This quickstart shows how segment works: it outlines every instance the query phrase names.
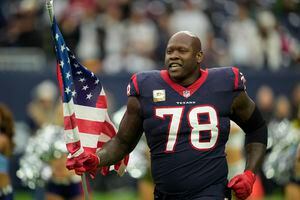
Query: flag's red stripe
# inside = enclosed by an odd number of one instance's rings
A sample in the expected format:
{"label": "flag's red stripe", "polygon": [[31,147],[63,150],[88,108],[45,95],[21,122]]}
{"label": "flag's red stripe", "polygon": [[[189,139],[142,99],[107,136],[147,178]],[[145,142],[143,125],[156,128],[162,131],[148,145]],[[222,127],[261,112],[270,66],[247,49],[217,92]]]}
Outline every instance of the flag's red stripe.
{"label": "flag's red stripe", "polygon": [[107,142],[104,142],[98,141],[97,146],[98,148],[102,148],[102,146]]}
{"label": "flag's red stripe", "polygon": [[65,116],[64,119],[64,126],[65,130],[68,130],[76,128],[77,126],[75,115],[74,113],[70,116]]}
{"label": "flag's red stripe", "polygon": [[69,153],[73,154],[80,149],[81,145],[80,141],[75,142],[66,144],[68,152],[71,152]]}
{"label": "flag's red stripe", "polygon": [[107,135],[112,138],[113,137],[116,135],[116,130],[115,130],[113,125],[110,123],[106,121],[105,120],[102,132],[106,134]]}
{"label": "flag's red stripe", "polygon": [[97,108],[101,108],[106,109],[107,107],[107,101],[106,96],[100,95],[97,100],[96,107]]}
{"label": "flag's red stripe", "polygon": [[61,96],[63,96],[63,84],[61,71],[60,66],[57,62],[56,70],[57,78],[59,84],[59,88]]}
{"label": "flag's red stripe", "polygon": [[90,152],[95,153],[97,149],[95,146],[95,148],[87,147],[83,147],[84,151],[86,152]]}
{"label": "flag's red stripe", "polygon": [[124,161],[124,165],[125,163],[126,167],[129,161],[129,154],[125,156]]}
{"label": "flag's red stripe", "polygon": [[[80,145],[80,141],[72,143],[70,143],[66,144],[68,152],[70,152],[72,154],[76,152],[78,149],[79,151]],[[86,152],[86,151],[94,153],[96,152],[97,147],[94,148],[90,147],[83,147],[84,151]]]}
{"label": "flag's red stripe", "polygon": [[99,135],[101,134],[99,133],[103,133],[107,135],[112,138],[116,133],[114,128],[113,125],[108,122],[98,122],[80,119],[76,119],[74,114],[70,115],[72,116],[65,116],[64,119],[64,124],[65,130],[70,130],[76,128],[78,124],[78,128],[79,132],[92,134]]}

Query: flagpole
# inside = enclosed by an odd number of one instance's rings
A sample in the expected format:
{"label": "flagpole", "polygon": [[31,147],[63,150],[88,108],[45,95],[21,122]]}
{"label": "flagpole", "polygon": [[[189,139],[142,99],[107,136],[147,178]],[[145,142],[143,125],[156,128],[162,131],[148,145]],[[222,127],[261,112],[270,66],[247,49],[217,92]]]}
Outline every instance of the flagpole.
{"label": "flagpole", "polygon": [[[50,19],[51,24],[53,24],[54,15],[54,11],[53,0],[46,0],[46,8],[48,11],[48,12]],[[86,180],[86,175],[84,172],[82,176],[81,175],[82,185],[84,193],[85,200],[89,200],[89,196],[88,191]]]}
{"label": "flagpole", "polygon": [[46,0],[46,8],[47,8],[50,19],[51,25],[53,22],[53,9],[54,11],[53,4],[53,0]]}

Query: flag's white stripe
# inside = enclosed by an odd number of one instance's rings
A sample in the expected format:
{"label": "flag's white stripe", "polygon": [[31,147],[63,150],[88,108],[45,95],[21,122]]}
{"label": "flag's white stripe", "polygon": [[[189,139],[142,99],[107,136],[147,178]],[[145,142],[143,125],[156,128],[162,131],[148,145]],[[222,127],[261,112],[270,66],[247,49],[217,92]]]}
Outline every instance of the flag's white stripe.
{"label": "flag's white stripe", "polygon": [[63,103],[63,115],[65,116],[69,116],[73,114],[74,112],[74,103],[72,98],[68,103]]}
{"label": "flag's white stripe", "polygon": [[66,139],[66,143],[68,144],[77,142],[80,140],[82,148],[83,147],[96,148],[99,140],[101,142],[106,142],[110,140],[111,138],[104,133],[100,133],[100,135],[91,134],[87,133],[83,133],[79,132],[79,137],[74,137],[73,131],[78,128],[74,128],[76,129],[69,130],[65,130]]}
{"label": "flag's white stripe", "polygon": [[[65,142],[68,144],[76,142],[80,140],[82,148],[83,147],[85,147],[96,148],[97,146],[99,136],[98,135],[83,133],[79,133],[79,138],[77,138],[77,141],[73,140],[68,140],[69,137],[66,137],[67,141]],[[66,132],[72,131],[71,132],[73,131],[71,130],[66,130]],[[68,133],[65,134],[68,135]]]}
{"label": "flag's white stripe", "polygon": [[101,142],[105,142],[105,143],[111,139],[109,136],[104,133],[102,133],[99,135],[99,139],[97,139]]}
{"label": "flag's white stripe", "polygon": [[[107,109],[100,108],[96,108],[85,106],[74,104],[73,100],[69,100],[71,101],[67,103],[63,103],[63,108],[64,116],[70,116],[75,113],[76,118],[79,119],[81,119],[93,121],[104,122],[107,111]],[[75,109],[75,112],[74,111]]]}
{"label": "flag's white stripe", "polygon": [[84,152],[84,150],[81,146],[81,148],[73,154],[68,153],[70,154],[68,154],[68,158],[75,157],[77,157]]}
{"label": "flag's white stripe", "polygon": [[110,125],[111,124],[114,129],[114,130],[116,134],[118,130],[117,129],[114,124],[111,120],[107,112],[106,111],[105,117],[106,123],[107,121]]}
{"label": "flag's white stripe", "polygon": [[100,93],[100,96],[105,96],[105,92],[103,88],[103,86]]}
{"label": "flag's white stripe", "polygon": [[79,135],[82,147],[86,147],[95,148],[97,147],[98,141],[99,136],[97,135],[82,133],[79,134]]}
{"label": "flag's white stripe", "polygon": [[65,135],[65,139],[66,143],[73,143],[79,141],[80,137],[79,139],[79,131],[77,126],[76,128],[68,130],[64,130]]}

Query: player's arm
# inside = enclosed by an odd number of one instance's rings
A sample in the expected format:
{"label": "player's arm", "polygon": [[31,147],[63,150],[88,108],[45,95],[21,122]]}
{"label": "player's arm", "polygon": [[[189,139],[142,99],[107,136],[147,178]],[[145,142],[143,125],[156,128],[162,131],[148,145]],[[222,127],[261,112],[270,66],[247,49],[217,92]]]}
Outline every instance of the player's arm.
{"label": "player's arm", "polygon": [[138,142],[143,132],[142,123],[143,123],[141,115],[141,108],[140,103],[137,97],[129,96],[127,104],[127,109],[121,121],[117,135],[108,142],[104,144],[102,149],[97,151],[96,153],[99,158],[100,162],[100,166],[108,166],[116,163],[122,159],[134,149]]}
{"label": "player's arm", "polygon": [[239,94],[234,100],[232,106],[232,111],[231,119],[237,123],[243,130],[246,134],[245,144],[246,156],[246,165],[245,170],[250,170],[255,173],[260,167],[264,158],[267,142],[267,127],[265,122],[259,110],[254,103],[247,94],[245,91],[239,93]]}
{"label": "player's arm", "polygon": [[267,128],[264,120],[255,104],[250,98],[245,91],[241,91],[238,95],[234,100],[232,105],[231,114],[231,119],[237,123],[243,130],[246,134],[245,144],[246,154],[246,165],[244,173],[237,175],[230,180],[227,186],[233,189],[237,198],[243,200],[247,198],[251,194],[254,182],[256,178],[254,173],[258,170],[262,163],[265,154],[267,141]]}

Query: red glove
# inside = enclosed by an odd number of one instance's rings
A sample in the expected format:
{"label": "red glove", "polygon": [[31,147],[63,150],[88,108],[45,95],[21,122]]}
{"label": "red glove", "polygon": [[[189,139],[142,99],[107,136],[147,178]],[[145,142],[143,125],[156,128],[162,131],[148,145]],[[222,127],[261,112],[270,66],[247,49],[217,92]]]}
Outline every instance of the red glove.
{"label": "red glove", "polygon": [[81,176],[83,173],[87,172],[90,174],[91,178],[95,178],[96,173],[99,165],[100,163],[98,156],[92,153],[87,153],[85,152],[83,153],[77,157],[68,158],[67,160],[66,167],[70,170],[74,169],[76,174]]}
{"label": "red glove", "polygon": [[87,160],[88,157],[86,152],[84,152],[79,155],[80,156],[74,157],[70,157],[68,156],[66,163],[66,168],[70,170],[72,170],[76,168],[81,167],[83,162],[86,160]]}
{"label": "red glove", "polygon": [[232,178],[228,184],[227,187],[233,189],[237,198],[243,200],[247,198],[252,192],[253,185],[255,181],[255,175],[252,171],[248,170],[247,170],[242,174],[240,174]]}
{"label": "red glove", "polygon": [[109,167],[107,166],[103,166],[101,169],[101,174],[104,176],[108,175],[109,171]]}

